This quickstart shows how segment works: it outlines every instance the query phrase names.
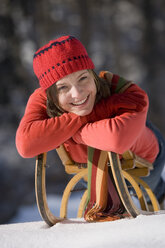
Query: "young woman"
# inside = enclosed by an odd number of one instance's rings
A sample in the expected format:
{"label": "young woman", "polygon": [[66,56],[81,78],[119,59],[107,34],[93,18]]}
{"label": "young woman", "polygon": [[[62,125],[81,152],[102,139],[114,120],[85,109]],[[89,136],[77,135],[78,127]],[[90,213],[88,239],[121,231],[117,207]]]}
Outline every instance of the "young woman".
{"label": "young woman", "polygon": [[165,184],[161,178],[161,174],[164,167],[165,157],[165,142],[158,130],[150,123],[146,122],[148,107],[149,104],[147,94],[135,84],[109,72],[101,72],[99,77],[94,71],[94,65],[81,42],[74,37],[70,36],[64,36],[50,42],[41,48],[35,53],[33,63],[34,72],[38,78],[40,86],[30,97],[23,117],[18,128],[16,136],[16,144],[19,154],[26,158],[35,156],[41,153],[49,151],[58,147],[63,144],[73,160],[80,163],[87,163],[87,145],[101,150],[112,151],[121,154],[128,150],[130,150],[139,156],[154,164],[154,169],[151,174],[147,179],[150,186],[160,200],[165,194]]}

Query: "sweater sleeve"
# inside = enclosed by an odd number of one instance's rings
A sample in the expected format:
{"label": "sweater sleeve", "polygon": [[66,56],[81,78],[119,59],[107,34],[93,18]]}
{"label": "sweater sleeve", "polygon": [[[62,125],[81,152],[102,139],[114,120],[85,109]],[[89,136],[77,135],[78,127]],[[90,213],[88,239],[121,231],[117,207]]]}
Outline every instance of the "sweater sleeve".
{"label": "sweater sleeve", "polygon": [[147,104],[142,111],[138,112],[132,112],[126,111],[123,113],[112,118],[105,119],[92,123],[88,123],[83,127],[79,129],[77,133],[73,137],[74,141],[80,144],[85,144],[92,147],[103,150],[116,152],[117,153],[122,154],[132,146],[145,127],[146,119],[148,108],[148,98],[145,92],[138,87],[139,86],[134,85],[134,86],[127,89],[127,91],[131,91],[138,92],[144,95],[144,98]]}
{"label": "sweater sleeve", "polygon": [[39,88],[31,95],[26,106],[25,113],[20,123],[16,133],[16,146],[18,151],[21,156],[26,158],[33,157],[39,154],[56,148],[67,140],[75,134],[81,126],[87,123],[86,117],[81,117],[75,114],[71,113],[65,113],[59,117],[49,118],[46,112],[46,94]]}

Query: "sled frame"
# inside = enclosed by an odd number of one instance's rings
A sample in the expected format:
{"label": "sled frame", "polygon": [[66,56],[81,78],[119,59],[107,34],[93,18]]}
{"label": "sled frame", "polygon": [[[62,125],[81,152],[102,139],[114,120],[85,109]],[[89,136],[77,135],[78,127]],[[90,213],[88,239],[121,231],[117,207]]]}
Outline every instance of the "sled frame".
{"label": "sled frame", "polygon": [[[123,205],[130,216],[134,218],[141,214],[146,215],[150,215],[160,210],[159,204],[154,194],[150,188],[139,176],[147,176],[153,165],[140,158],[134,155],[131,151],[127,151],[123,156],[123,162],[119,157],[119,155],[113,152],[108,152],[109,164],[112,174],[114,183],[121,201]],[[47,153],[45,153],[38,155],[36,160],[35,177],[35,186],[36,200],[39,211],[42,218],[49,226],[52,226],[59,222],[60,222],[67,218],[67,210],[69,198],[71,193],[74,189],[77,183],[83,178],[87,182],[87,177],[88,171],[83,164],[78,164],[71,160],[63,145],[56,149],[58,154],[62,161],[65,167],[65,171],[70,174],[74,174],[72,178],[65,188],[62,198],[60,212],[60,217],[53,215],[48,206],[46,192],[46,167]],[[81,219],[83,215],[87,197],[87,191],[86,189],[80,202],[77,217]],[[140,204],[141,209],[137,208],[132,199],[126,183],[126,179],[129,182],[135,192]],[[145,199],[144,193],[141,188],[142,187],[147,194],[150,199],[153,209],[153,211],[149,211],[148,206]]]}

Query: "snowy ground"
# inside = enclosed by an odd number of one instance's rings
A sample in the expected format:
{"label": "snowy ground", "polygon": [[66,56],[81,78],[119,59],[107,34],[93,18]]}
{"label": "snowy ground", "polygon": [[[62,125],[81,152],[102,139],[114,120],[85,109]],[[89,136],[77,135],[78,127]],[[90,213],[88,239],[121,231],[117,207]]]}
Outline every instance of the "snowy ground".
{"label": "snowy ground", "polygon": [[0,248],[43,248],[47,247],[52,248],[89,248],[107,248],[111,247],[116,248],[156,248],[154,247],[165,248],[165,214],[160,215],[150,216],[139,216],[134,219],[124,219],[112,222],[96,223],[86,223],[81,219],[69,219],[50,228],[43,222],[29,222],[16,224],[2,225],[0,227]]}
{"label": "snowy ground", "polygon": [[[78,206],[81,196],[78,194],[70,198],[68,209],[68,217],[69,219],[57,224],[50,228],[42,220],[37,209],[37,205],[27,207],[21,207],[16,217],[12,219],[10,223],[5,225],[0,225],[0,248],[67,248],[123,248],[165,248],[165,210],[155,215],[147,216],[141,215],[134,219],[123,219],[112,222],[96,223],[87,223],[82,219],[75,219]],[[48,204],[51,211],[57,216],[59,216],[61,197],[49,195],[48,198]],[[165,169],[162,176],[165,180]]]}
{"label": "snowy ground", "polygon": [[[96,223],[87,223],[82,219],[72,218],[77,210],[76,206],[79,196],[77,196],[73,198],[72,197],[69,208],[69,219],[57,224],[50,228],[42,221],[37,209],[36,205],[28,207],[21,208],[17,216],[7,225],[0,225],[0,248],[43,248],[47,247],[52,248],[93,248],[107,248],[111,247],[116,248],[156,248],[154,247],[165,248],[165,214],[159,214],[152,216],[143,216],[141,215],[134,219],[124,219],[112,222]],[[54,208],[57,215],[59,215],[60,198],[51,196],[48,199],[48,203],[51,210]],[[55,209],[55,204],[57,209]]]}

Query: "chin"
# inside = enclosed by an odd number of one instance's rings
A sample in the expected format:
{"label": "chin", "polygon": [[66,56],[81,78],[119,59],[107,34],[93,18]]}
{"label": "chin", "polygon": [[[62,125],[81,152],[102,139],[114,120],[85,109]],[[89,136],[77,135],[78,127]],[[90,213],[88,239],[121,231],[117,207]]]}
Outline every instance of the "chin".
{"label": "chin", "polygon": [[80,116],[84,116],[89,115],[92,111],[93,110],[90,110],[86,111],[80,111],[76,113],[74,113]]}

